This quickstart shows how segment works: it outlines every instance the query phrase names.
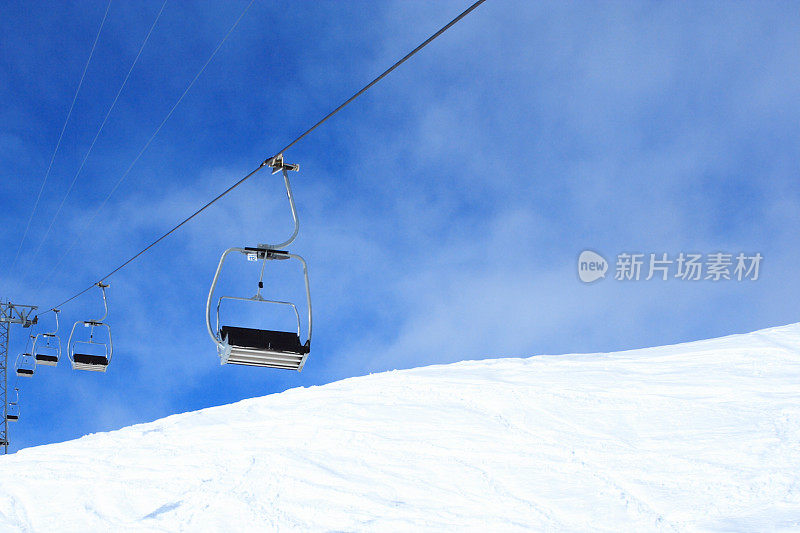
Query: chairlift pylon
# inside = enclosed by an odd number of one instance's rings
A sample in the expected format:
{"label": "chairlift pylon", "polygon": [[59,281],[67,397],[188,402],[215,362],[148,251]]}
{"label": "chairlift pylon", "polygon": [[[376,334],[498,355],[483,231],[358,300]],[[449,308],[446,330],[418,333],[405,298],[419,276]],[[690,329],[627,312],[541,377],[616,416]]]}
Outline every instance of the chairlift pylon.
{"label": "chairlift pylon", "polygon": [[[105,372],[111,360],[113,349],[110,327],[104,322],[108,314],[108,307],[105,289],[110,286],[101,282],[96,285],[101,289],[105,313],[99,320],[78,321],[73,325],[68,342],[68,352],[73,369]],[[77,340],[76,331],[79,325],[89,329],[89,335],[88,340]],[[106,332],[101,336],[106,340],[96,340],[96,329]]]}
{"label": "chairlift pylon", "polygon": [[19,390],[16,386],[14,389],[16,396],[15,401],[9,402],[6,407],[5,418],[9,421],[18,421],[20,413],[19,408]]}
{"label": "chairlift pylon", "polygon": [[58,335],[59,325],[59,309],[53,309],[55,317],[56,325],[55,331],[36,335],[33,344],[32,352],[34,356],[37,365],[41,364],[49,366],[56,366],[60,358],[61,352],[61,346],[60,339]]}
{"label": "chairlift pylon", "polygon": [[[299,222],[287,171],[299,171],[299,165],[284,164],[282,153],[268,161],[273,170],[272,174],[282,172],[283,178],[294,224],[294,231],[288,239],[278,244],[260,244],[255,247],[237,247],[229,248],[222,254],[209,291],[206,308],[206,322],[208,333],[216,345],[221,364],[235,364],[297,370],[302,370],[310,350],[312,327],[312,315],[310,289],[306,261],[299,255],[291,253],[283,249],[294,241],[299,231]],[[297,332],[291,332],[220,325],[220,307],[223,300],[229,300],[275,304],[290,307],[294,312],[297,322]],[[264,271],[267,261],[296,259],[302,266],[306,292],[307,314],[307,340],[301,344],[301,321],[297,306],[291,302],[265,299],[262,295]],[[238,252],[247,256],[248,261],[263,261],[257,291],[253,297],[221,296],[217,299],[215,329],[211,324],[211,307],[216,286],[225,260],[233,252]]]}

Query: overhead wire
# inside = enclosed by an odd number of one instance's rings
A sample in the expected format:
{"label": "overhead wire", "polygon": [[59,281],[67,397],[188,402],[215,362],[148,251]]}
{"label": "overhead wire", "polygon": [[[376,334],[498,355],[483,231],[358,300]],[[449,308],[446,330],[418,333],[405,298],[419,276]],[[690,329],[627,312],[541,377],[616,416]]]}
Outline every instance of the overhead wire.
{"label": "overhead wire", "polygon": [[275,154],[277,155],[282,154],[301,140],[353,101],[418,52],[470,13],[486,0],[478,0],[452,20],[402,58],[360,90],[296,138],[282,149]]}
{"label": "overhead wire", "polygon": [[60,303],[48,309],[45,313],[61,307],[89,291],[122,269],[218,201],[265,167],[269,165],[285,152],[373,86],[398,67],[409,59],[487,0],[477,0],[448,23],[407,54],[349,98],[288,144],[273,156],[265,160],[256,168],[205,204],[155,240],[124,262],[92,284]]}
{"label": "overhead wire", "polygon": [[251,0],[247,5],[200,69],[168,112],[162,121],[112,188],[72,242],[61,255],[55,265],[37,288],[39,290],[51,279],[63,261],[81,239],[82,236],[91,225],[116,191],[128,176],[135,165],[172,115],[191,88],[207,67],[247,12],[255,0]]}
{"label": "overhead wire", "polygon": [[93,139],[74,176],[66,193],[52,218],[48,227],[44,235],[40,241],[33,255],[33,258],[37,257],[42,247],[50,233],[54,225],[77,181],[79,176],[83,169],[105,125],[130,77],[130,76],[142,53],[168,1],[164,0],[160,8],[133,61],[124,78],[122,83],[102,121],[98,130]]}
{"label": "overhead wire", "polygon": [[97,43],[107,18],[112,0],[109,0],[104,15],[97,33],[92,45],[90,53],[81,75],[77,88],[70,105],[67,116],[61,129],[55,148],[51,157],[43,180],[37,195],[34,207],[29,217],[19,246],[8,272],[9,276],[12,274],[18,260],[33,219],[40,203],[41,197],[50,174],[54,160],[58,151],[80,90],[90,63],[96,48]]}

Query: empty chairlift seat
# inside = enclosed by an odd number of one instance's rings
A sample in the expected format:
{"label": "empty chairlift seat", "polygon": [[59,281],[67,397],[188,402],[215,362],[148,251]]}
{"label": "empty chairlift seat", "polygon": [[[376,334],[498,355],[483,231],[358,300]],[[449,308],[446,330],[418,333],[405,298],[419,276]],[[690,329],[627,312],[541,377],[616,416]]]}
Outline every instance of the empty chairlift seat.
{"label": "empty chairlift seat", "polygon": [[109,358],[104,355],[94,355],[81,353],[76,351],[72,356],[73,364],[73,369],[96,371],[100,371],[104,372],[108,366],[109,362]]}
{"label": "empty chairlift seat", "polygon": [[59,360],[61,353],[61,346],[60,339],[58,335],[59,323],[58,319],[60,310],[53,308],[56,325],[55,331],[36,335],[34,342],[32,351],[37,365],[41,364],[49,366],[56,366]]}
{"label": "empty chairlift seat", "polygon": [[225,340],[230,348],[227,363],[298,370],[304,362],[305,356],[310,352],[310,341],[302,345],[297,333],[239,327],[223,326],[220,331],[221,338]]}
{"label": "empty chairlift seat", "polygon": [[58,357],[54,355],[50,354],[41,353],[37,353],[35,356],[37,364],[41,364],[49,366],[56,366],[58,362]]}
{"label": "empty chairlift seat", "polygon": [[[110,329],[106,324],[93,321],[76,323],[90,328],[90,335],[88,340],[72,340],[74,333],[71,335],[70,346],[70,357],[73,369],[80,370],[105,372],[109,364],[111,357],[112,349]],[[98,340],[97,335],[102,335],[102,340]],[[101,334],[94,330],[102,332]],[[73,332],[77,329],[74,327]]]}
{"label": "empty chairlift seat", "polygon": [[[57,335],[44,334],[41,336],[42,342],[41,344],[37,342],[34,346],[34,356],[37,364],[41,364],[49,366],[56,366],[59,360],[60,352],[60,347]],[[37,341],[39,341],[41,337],[37,336]]]}
{"label": "empty chairlift seat", "polygon": [[[108,314],[108,307],[105,289],[109,286],[102,283],[97,283],[101,290],[105,312],[102,318],[95,320],[79,321],[74,324],[68,342],[68,351],[69,357],[72,362],[72,368],[78,370],[105,372],[110,362],[113,351],[113,345],[110,327],[104,321]],[[87,339],[85,334],[78,333],[86,329],[90,332]],[[83,340],[78,339],[83,336]]]}
{"label": "empty chairlift seat", "polygon": [[[283,249],[294,241],[299,231],[299,223],[287,171],[296,171],[298,166],[284,164],[282,153],[266,162],[273,168],[273,173],[282,172],[285,187],[294,224],[293,232],[284,242],[277,244],[260,244],[254,247],[236,247],[227,249],[220,258],[208,295],[206,306],[206,324],[209,335],[215,344],[222,364],[234,364],[294,370],[302,370],[310,350],[312,327],[311,297],[306,261],[300,256]],[[297,331],[293,332],[230,326],[220,326],[220,310],[223,300],[275,305],[291,309],[297,321]],[[308,339],[303,343],[301,339],[301,318],[297,307],[293,302],[267,299],[262,296],[264,285],[264,272],[268,261],[296,260],[302,267],[306,301],[307,325],[305,332]],[[232,296],[220,296],[216,301],[216,322],[212,327],[212,313],[215,291],[225,259],[233,252],[244,254],[250,262],[261,262],[256,294],[252,297]]]}
{"label": "empty chairlift seat", "polygon": [[33,356],[29,353],[25,353],[20,355],[17,361],[16,368],[16,375],[24,377],[33,377],[36,365]]}
{"label": "empty chairlift seat", "polygon": [[5,418],[9,421],[19,421],[19,392],[18,388],[15,388],[16,398],[14,402],[9,402],[6,408]]}

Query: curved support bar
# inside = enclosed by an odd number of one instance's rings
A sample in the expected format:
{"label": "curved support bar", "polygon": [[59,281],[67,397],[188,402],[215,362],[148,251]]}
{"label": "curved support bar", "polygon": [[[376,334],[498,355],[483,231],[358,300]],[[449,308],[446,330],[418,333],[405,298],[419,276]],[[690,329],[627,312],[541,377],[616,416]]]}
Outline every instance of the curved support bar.
{"label": "curved support bar", "polygon": [[290,237],[284,242],[277,244],[271,244],[266,246],[275,249],[279,249],[287,246],[293,242],[299,233],[299,221],[291,188],[287,171],[284,167],[282,170],[287,194],[294,223],[294,230]]}
{"label": "curved support bar", "polygon": [[288,253],[289,257],[295,258],[301,262],[303,269],[304,278],[306,290],[308,311],[308,338],[309,346],[311,341],[312,331],[312,309],[310,289],[307,264],[305,260],[299,255],[291,253]]}
{"label": "curved support bar", "polygon": [[101,319],[94,320],[94,322],[102,323],[107,317],[108,313],[108,308],[106,294],[105,290],[107,286],[100,283],[97,284],[101,288],[104,307],[105,312]]}
{"label": "curved support bar", "polygon": [[113,345],[110,326],[108,326],[108,324],[103,323],[102,325],[106,327],[108,337],[107,352],[107,357],[109,364],[111,360],[113,352]]}
{"label": "curved support bar", "polygon": [[60,310],[54,310],[54,311],[56,326],[55,330],[52,332],[44,332],[37,335],[38,338],[40,335],[45,336],[50,336],[54,337],[58,335],[57,334],[59,329],[59,322],[58,315],[59,317]]}
{"label": "curved support bar", "polygon": [[75,330],[78,325],[84,323],[81,321],[77,321],[73,326],[68,339],[67,350],[69,360],[74,363],[73,357],[74,345],[72,340],[74,335]]}
{"label": "curved support bar", "polygon": [[218,346],[222,346],[222,341],[218,336],[218,334],[213,331],[211,327],[211,317],[210,319],[211,304],[216,285],[224,262],[228,255],[232,252],[240,252],[245,253],[245,249],[237,247],[230,248],[223,252],[216,270],[208,296],[206,306],[206,320],[207,330],[214,343]]}

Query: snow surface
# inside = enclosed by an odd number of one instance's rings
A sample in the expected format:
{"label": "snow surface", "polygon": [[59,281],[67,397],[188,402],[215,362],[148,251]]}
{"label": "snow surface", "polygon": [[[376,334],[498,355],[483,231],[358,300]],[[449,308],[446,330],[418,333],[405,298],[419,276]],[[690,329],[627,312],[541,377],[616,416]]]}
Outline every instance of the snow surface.
{"label": "snow surface", "polygon": [[689,344],[605,354],[545,356],[474,361],[365,376],[184,414],[68,442],[26,449],[0,459],[0,531],[221,531],[324,530],[373,531],[417,530],[732,531],[800,530],[800,328],[799,324]]}

